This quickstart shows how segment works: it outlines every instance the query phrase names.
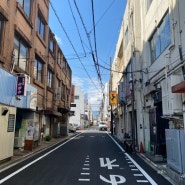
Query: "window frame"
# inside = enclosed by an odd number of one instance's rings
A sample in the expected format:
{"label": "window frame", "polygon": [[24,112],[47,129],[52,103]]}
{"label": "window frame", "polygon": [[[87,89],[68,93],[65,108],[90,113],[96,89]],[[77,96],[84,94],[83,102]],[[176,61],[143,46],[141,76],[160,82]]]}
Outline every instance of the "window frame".
{"label": "window frame", "polygon": [[45,28],[46,26],[44,18],[40,11],[38,11],[37,22],[37,29],[36,29],[42,39],[45,40]]}
{"label": "window frame", "polygon": [[[17,35],[18,34],[15,34],[14,39],[14,64],[16,65],[21,69],[25,71],[26,71],[28,63],[27,60],[29,57],[29,48],[25,41],[22,37]],[[16,52],[17,50],[17,54]],[[23,66],[25,67],[22,67]]]}
{"label": "window frame", "polygon": [[[43,72],[44,64],[41,59],[40,59],[37,57],[36,56],[34,63],[34,78],[38,81],[42,83],[43,83]],[[41,70],[38,69],[41,68]],[[38,72],[41,71],[40,73]]]}
{"label": "window frame", "polygon": [[[171,33],[170,22],[170,16],[168,11],[161,20],[160,24],[157,27],[154,31],[152,35],[149,40],[150,50],[151,63],[154,63],[157,58],[158,58],[172,42],[171,38],[171,34],[168,33]],[[165,38],[167,39],[164,39]]]}
{"label": "window frame", "polygon": [[31,0],[17,0],[26,14],[29,18],[31,15]]}
{"label": "window frame", "polygon": [[48,68],[47,77],[47,87],[52,88],[52,84],[53,80],[52,81],[53,75],[53,74],[51,70],[49,69]]}

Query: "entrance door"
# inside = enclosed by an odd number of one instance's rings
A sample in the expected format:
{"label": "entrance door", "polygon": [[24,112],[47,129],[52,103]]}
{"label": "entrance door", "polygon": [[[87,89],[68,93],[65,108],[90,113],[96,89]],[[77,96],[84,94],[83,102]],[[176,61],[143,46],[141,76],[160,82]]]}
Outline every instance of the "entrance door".
{"label": "entrance door", "polygon": [[162,102],[159,102],[155,104],[155,107],[150,109],[149,112],[150,130],[150,134],[151,150],[153,153],[154,154],[159,155],[166,156],[166,146],[165,133],[165,129],[168,129],[169,127],[168,120],[161,118],[162,114]]}

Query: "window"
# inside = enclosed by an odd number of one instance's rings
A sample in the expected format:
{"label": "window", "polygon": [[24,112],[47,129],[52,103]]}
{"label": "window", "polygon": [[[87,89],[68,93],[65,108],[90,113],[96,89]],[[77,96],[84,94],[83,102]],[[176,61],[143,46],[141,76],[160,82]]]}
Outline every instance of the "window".
{"label": "window", "polygon": [[126,47],[129,41],[129,35],[128,26],[125,33],[125,45]]}
{"label": "window", "polygon": [[170,45],[171,41],[170,22],[169,14],[166,14],[166,15],[162,20],[160,25],[159,25],[154,33],[151,38],[149,42],[150,44],[151,54],[151,58],[152,64],[160,54],[165,50],[168,45]]}
{"label": "window", "polygon": [[74,99],[78,100],[79,98],[79,96],[77,95],[73,97],[75,98]]}
{"label": "window", "polygon": [[34,66],[34,75],[35,79],[41,82],[42,82],[43,78],[42,80],[43,67],[43,63],[38,59],[35,59]]}
{"label": "window", "polygon": [[58,64],[61,66],[62,62],[62,54],[60,50],[58,50],[57,59]]}
{"label": "window", "polygon": [[45,33],[45,27],[44,20],[41,14],[39,12],[37,22],[37,30],[38,32],[44,41]]}
{"label": "window", "polygon": [[51,52],[54,52],[54,42],[52,38],[50,38],[49,44],[49,48]]}
{"label": "window", "polygon": [[65,93],[66,95],[65,90],[65,86],[66,85],[62,84],[62,90],[61,88],[62,93],[61,91],[62,96],[61,94],[62,99],[65,99]]}
{"label": "window", "polygon": [[28,52],[28,48],[24,42],[23,41],[21,37],[16,37],[15,35],[14,42],[14,59],[15,65],[16,65],[21,68],[21,69],[25,71],[26,69],[27,64]]}
{"label": "window", "polygon": [[47,80],[47,86],[51,88],[52,88],[52,73],[49,69],[48,71]]}
{"label": "window", "polygon": [[14,132],[14,127],[15,119],[15,115],[13,114],[9,114],[8,122],[8,126],[7,131],[10,132]]}
{"label": "window", "polygon": [[31,1],[32,0],[18,0],[18,1],[24,10],[27,16],[30,17]]}

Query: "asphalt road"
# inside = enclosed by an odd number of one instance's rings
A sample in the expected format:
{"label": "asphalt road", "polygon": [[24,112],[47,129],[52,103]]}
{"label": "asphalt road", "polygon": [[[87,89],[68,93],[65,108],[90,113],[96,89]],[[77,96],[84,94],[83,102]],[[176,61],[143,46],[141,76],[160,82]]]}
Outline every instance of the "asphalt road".
{"label": "asphalt road", "polygon": [[105,132],[93,131],[86,131],[86,132],[78,134],[71,139],[61,143],[56,146],[33,157],[5,171],[0,174],[0,184],[7,185],[109,185],[116,185],[121,184],[134,185],[139,184],[166,185],[170,185],[170,183],[154,170],[140,159],[135,153],[131,155],[124,152],[124,151],[110,135]]}

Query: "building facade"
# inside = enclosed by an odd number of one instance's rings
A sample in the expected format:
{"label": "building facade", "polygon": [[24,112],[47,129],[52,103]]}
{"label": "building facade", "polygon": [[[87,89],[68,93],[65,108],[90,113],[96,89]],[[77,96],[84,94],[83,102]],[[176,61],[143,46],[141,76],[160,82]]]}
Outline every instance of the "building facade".
{"label": "building facade", "polygon": [[[154,156],[162,156],[163,159],[166,158],[171,167],[180,169],[181,159],[184,154],[178,147],[173,148],[172,146],[184,145],[184,140],[178,140],[180,133],[184,130],[185,121],[184,116],[184,59],[185,51],[184,40],[185,36],[184,34],[185,26],[183,21],[185,18],[185,14],[183,10],[185,6],[185,2],[178,0],[155,1],[151,0],[128,0],[121,27],[116,50],[112,65],[111,77],[110,79],[112,90],[118,92],[118,104],[113,107],[114,120],[115,126],[115,135],[122,140],[132,140],[133,145],[136,150],[141,151],[141,146],[147,152]],[[171,152],[174,154],[175,158],[171,156]],[[175,143],[177,139],[179,143]]]}
{"label": "building facade", "polygon": [[76,125],[79,125],[81,129],[83,129],[85,124],[85,115],[84,117],[85,113],[85,100],[84,93],[82,92],[80,87],[78,86],[73,86],[74,92],[74,102],[71,102],[71,109],[70,114],[69,123],[72,123]]}
{"label": "building facade", "polygon": [[[2,111],[8,109],[7,113],[2,113],[0,116],[0,120],[4,121],[7,127],[11,127],[11,132],[6,130],[7,129],[0,131],[0,137],[4,137],[1,140],[0,145],[7,146],[7,151],[9,150],[8,147],[12,148],[10,153],[8,155],[0,153],[0,160],[6,158],[13,156],[13,147],[25,147],[25,149],[31,149],[36,146],[41,138],[46,136],[57,137],[58,135],[67,134],[67,125],[70,106],[70,100],[71,80],[72,72],[56,40],[54,35],[50,29],[48,24],[49,12],[49,0],[26,1],[12,0],[14,1],[2,0],[0,3],[0,76],[2,83],[1,82],[0,99],[0,104]],[[6,138],[11,140],[11,145],[5,145]]]}

